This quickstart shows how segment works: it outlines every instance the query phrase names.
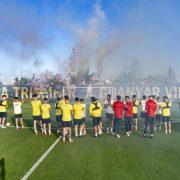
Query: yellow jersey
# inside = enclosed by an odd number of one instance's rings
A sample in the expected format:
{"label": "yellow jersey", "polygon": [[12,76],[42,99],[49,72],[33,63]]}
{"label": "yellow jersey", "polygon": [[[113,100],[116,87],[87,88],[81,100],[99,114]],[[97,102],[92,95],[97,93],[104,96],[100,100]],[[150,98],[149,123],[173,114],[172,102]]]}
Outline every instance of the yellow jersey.
{"label": "yellow jersey", "polygon": [[57,102],[55,106],[56,111],[55,112],[56,117],[57,116],[62,115],[61,105],[64,104],[65,104],[65,100],[61,100]]}
{"label": "yellow jersey", "polygon": [[62,114],[61,107],[62,101],[58,101],[55,106],[56,110],[55,115],[58,116]]}
{"label": "yellow jersey", "polygon": [[41,105],[42,115],[42,119],[49,119],[50,117],[50,112],[51,108],[50,104],[46,103],[48,104],[43,104]]}
{"label": "yellow jersey", "polygon": [[75,103],[73,106],[74,115],[74,119],[79,120],[81,120],[83,117],[85,105],[80,103]]}
{"label": "yellow jersey", "polygon": [[138,100],[134,100],[136,101],[133,101],[133,114],[137,114],[138,112],[138,108],[139,104],[140,104]]}
{"label": "yellow jersey", "polygon": [[61,104],[62,116],[62,121],[67,122],[71,121],[72,120],[71,111],[73,111],[73,106],[70,104]]}
{"label": "yellow jersey", "polygon": [[0,112],[7,112],[7,106],[8,108],[7,101],[8,100],[2,100],[0,103]]}
{"label": "yellow jersey", "polygon": [[168,116],[172,115],[171,114],[170,110],[171,106],[171,102],[165,103],[167,102],[163,102],[162,104],[161,102],[162,111],[162,115],[167,117]]}
{"label": "yellow jersey", "polygon": [[90,115],[93,117],[101,117],[102,115],[102,107],[100,103],[98,102],[94,102],[96,103],[91,103],[89,109]]}
{"label": "yellow jersey", "polygon": [[35,100],[31,101],[31,103],[33,111],[33,116],[40,116],[41,114],[41,104],[42,104],[40,100]]}

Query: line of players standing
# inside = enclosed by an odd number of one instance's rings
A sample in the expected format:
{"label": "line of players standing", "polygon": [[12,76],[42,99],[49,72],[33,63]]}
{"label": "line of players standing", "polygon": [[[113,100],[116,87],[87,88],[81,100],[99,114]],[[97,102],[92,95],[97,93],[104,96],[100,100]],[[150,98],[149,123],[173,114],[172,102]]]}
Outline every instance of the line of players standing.
{"label": "line of players standing", "polygon": [[[104,106],[106,112],[107,126],[107,133],[109,133],[116,134],[119,139],[120,135],[121,125],[123,119],[124,119],[126,130],[127,136],[131,135],[132,131],[137,131],[138,129],[138,124],[143,123],[144,128],[144,132],[141,137],[146,137],[149,127],[150,129],[150,137],[153,137],[155,129],[156,130],[161,130],[162,124],[164,124],[165,134],[171,133],[171,117],[170,119],[171,114],[170,110],[171,106],[171,102],[169,102],[168,97],[164,96],[162,103],[160,97],[155,98],[154,94],[148,97],[148,98],[144,95],[141,101],[138,101],[136,95],[133,95],[131,100],[129,96],[125,96],[125,100],[121,102],[121,96],[117,96],[117,101],[113,102],[112,98],[111,100],[111,95],[108,95],[105,103]],[[140,118],[138,117],[139,113],[139,106],[141,106],[141,109]]]}
{"label": "line of players standing", "polygon": [[[122,120],[124,119],[126,130],[127,136],[131,135],[132,131],[138,131],[138,124],[139,120],[138,115],[139,107],[141,104],[141,114],[140,119],[144,119],[144,134],[141,136],[145,137],[148,131],[149,126],[150,128],[150,133],[152,138],[156,128],[160,129],[163,122],[165,126],[165,133],[171,133],[171,123],[170,114],[171,102],[169,102],[168,98],[164,96],[163,98],[163,102],[161,102],[159,96],[155,101],[155,96],[149,96],[147,100],[145,95],[140,103],[134,94],[131,100],[129,96],[125,96],[124,102],[121,100],[121,96],[117,96],[117,100],[114,102],[109,94],[104,105],[107,121],[107,132],[117,136],[117,138],[120,138]],[[67,135],[70,142],[72,141],[71,134],[71,128],[74,124],[75,137],[82,136],[86,135],[86,128],[85,124],[86,112],[86,105],[83,99],[75,98],[75,102],[72,106],[69,101],[69,97],[65,96],[63,99],[59,98],[58,99],[55,107],[56,109],[55,115],[58,126],[58,131],[61,130],[63,131],[62,136],[65,142]],[[48,98],[44,98],[43,104],[39,99],[35,93],[31,102],[32,107],[33,121],[34,131],[37,136],[38,132],[37,127],[37,122],[39,122],[41,127],[42,132],[45,136],[47,134],[51,135],[51,106],[48,102]],[[93,118],[94,136],[97,137],[102,134],[102,114],[103,110],[101,105],[95,97],[91,97],[91,103],[89,109],[90,116]],[[23,124],[22,113],[22,103],[16,96],[13,103],[15,118],[16,128],[19,129],[19,123],[23,129],[24,128]],[[7,100],[6,95],[3,95],[0,104],[0,127],[5,128],[4,124],[7,116]],[[74,123],[72,123],[72,112],[74,117]],[[47,131],[47,126],[48,128],[48,134]]]}

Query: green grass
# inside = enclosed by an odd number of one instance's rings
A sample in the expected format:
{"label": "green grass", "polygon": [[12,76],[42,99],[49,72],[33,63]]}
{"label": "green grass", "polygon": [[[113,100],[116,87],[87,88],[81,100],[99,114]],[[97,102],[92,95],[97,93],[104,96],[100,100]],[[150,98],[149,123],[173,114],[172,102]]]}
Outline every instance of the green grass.
{"label": "green grass", "polygon": [[[169,135],[166,135],[162,132],[156,133],[154,139],[146,138],[144,139],[139,137],[140,132],[134,134],[130,137],[122,136],[120,140],[105,134],[101,137],[96,139],[92,137],[92,132],[89,132],[88,136],[84,138],[77,138],[74,143],[69,144],[60,142],[52,151],[29,178],[33,180],[40,179],[64,179],[69,180],[80,179],[84,180],[89,179],[93,179],[97,180],[104,179],[122,179],[135,180],[154,179],[152,180],[161,179],[166,180],[180,179],[180,123],[174,123],[173,128],[173,134]],[[4,159],[5,179],[14,180],[22,178],[23,176],[33,165],[40,157],[53,143],[57,139],[57,135],[55,135],[45,137],[40,135],[36,137],[33,133],[31,128],[17,131],[15,128],[8,128],[6,129],[0,129],[0,160]],[[23,108],[26,126],[32,126],[31,113],[31,109],[28,105]],[[8,121],[13,123],[12,107],[10,107],[8,112],[9,116]],[[173,113],[173,120],[177,120],[180,115],[177,111]],[[3,163],[0,163],[0,166],[3,166]],[[2,172],[2,167],[0,169]]]}
{"label": "green grass", "polygon": [[8,128],[8,129],[0,131],[0,145],[1,143],[0,150],[0,159],[4,158],[5,161],[6,179],[20,179],[26,172],[35,161],[43,154],[50,145],[54,142],[55,138],[54,136],[45,138],[41,136],[35,137],[34,136],[30,130],[26,130],[17,132],[14,128]]}

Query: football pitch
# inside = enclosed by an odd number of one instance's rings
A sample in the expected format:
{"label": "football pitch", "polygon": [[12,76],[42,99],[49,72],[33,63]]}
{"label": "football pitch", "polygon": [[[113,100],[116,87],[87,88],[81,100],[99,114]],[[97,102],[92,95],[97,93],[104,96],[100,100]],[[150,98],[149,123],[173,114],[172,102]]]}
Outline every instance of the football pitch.
{"label": "football pitch", "polygon": [[[52,150],[39,165],[33,171],[28,179],[54,179],[64,179],[69,180],[80,179],[84,180],[92,179],[96,180],[107,179],[120,179],[135,180],[154,179],[173,180],[180,179],[180,121],[180,114],[177,107],[176,111],[172,111],[173,128],[173,133],[170,135],[165,135],[163,131],[155,133],[155,137],[153,139],[147,138],[142,138],[138,135],[142,134],[142,129],[128,137],[124,135],[125,131],[123,126],[123,136],[119,139],[104,133],[100,138],[93,138],[92,125],[90,117],[87,119],[88,123],[88,135],[83,138],[74,138],[74,143],[62,143],[60,140],[52,149]],[[0,179],[18,180],[23,177],[58,138],[59,137],[55,133],[51,136],[35,136],[31,127],[32,125],[31,108],[27,103],[23,109],[25,121],[25,125],[30,128],[18,131],[13,127],[9,127],[5,129],[0,129]],[[13,123],[13,111],[12,107],[9,107],[8,114],[8,122]]]}

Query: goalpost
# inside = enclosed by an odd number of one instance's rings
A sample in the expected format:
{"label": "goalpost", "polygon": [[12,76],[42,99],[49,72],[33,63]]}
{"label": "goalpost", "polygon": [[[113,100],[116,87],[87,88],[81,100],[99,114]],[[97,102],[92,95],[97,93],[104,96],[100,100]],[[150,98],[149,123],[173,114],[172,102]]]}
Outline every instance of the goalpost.
{"label": "goalpost", "polygon": [[66,94],[67,95],[71,98],[73,98],[77,97],[82,98],[86,101],[90,100],[91,97],[95,97],[100,100],[105,100],[107,96],[107,94],[111,94],[113,98],[114,96],[114,89],[113,87],[109,87],[87,86],[82,87],[80,86],[70,86],[68,87],[63,87],[63,98]]}

